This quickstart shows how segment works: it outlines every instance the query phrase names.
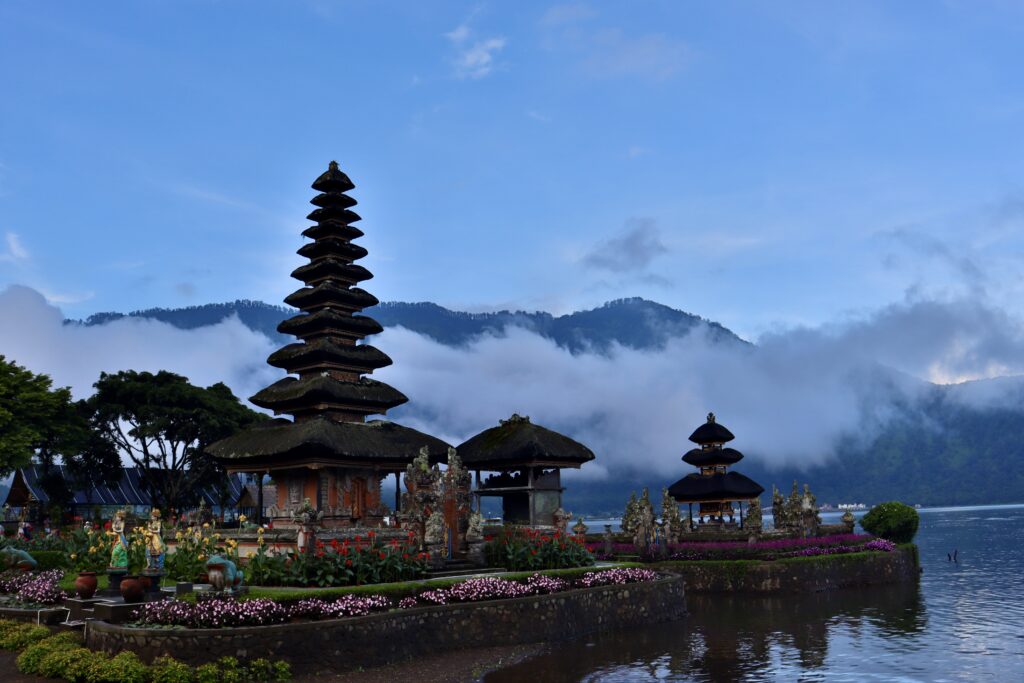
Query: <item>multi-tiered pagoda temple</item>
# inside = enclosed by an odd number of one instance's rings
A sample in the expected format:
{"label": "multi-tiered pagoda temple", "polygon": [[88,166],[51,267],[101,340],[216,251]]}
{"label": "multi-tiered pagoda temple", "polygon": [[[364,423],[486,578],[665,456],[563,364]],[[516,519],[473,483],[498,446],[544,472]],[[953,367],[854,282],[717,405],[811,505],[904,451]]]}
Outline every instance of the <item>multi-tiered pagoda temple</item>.
{"label": "multi-tiered pagoda temple", "polygon": [[[717,422],[714,413],[709,413],[705,424],[700,425],[688,439],[700,446],[689,451],[682,457],[683,461],[698,468],[698,472],[690,474],[670,486],[667,491],[677,502],[690,504],[690,517],[692,522],[692,503],[699,503],[699,523],[720,526],[742,525],[742,503],[757,498],[765,489],[746,476],[734,471],[730,472],[728,468],[741,460],[744,456],[737,450],[723,445],[736,437],[724,426]],[[732,506],[735,501],[740,507],[738,521]]]}
{"label": "multi-tiered pagoda temple", "polygon": [[368,254],[364,248],[351,242],[365,234],[351,224],[361,219],[351,209],[357,202],[346,194],[355,187],[334,161],[311,186],[320,193],[310,201],[317,207],[307,218],[317,223],[301,234],[313,240],[300,248],[298,254],[311,260],[291,274],[305,285],[284,300],[303,312],[281,323],[277,330],[300,339],[271,354],[268,363],[290,374],[249,398],[255,404],[294,419],[276,419],[211,445],[208,451],[223,462],[229,472],[271,473],[277,484],[276,527],[291,524],[291,514],[307,497],[324,515],[325,526],[378,526],[390,511],[380,495],[383,477],[403,471],[422,447],[427,446],[431,460],[443,460],[449,445],[429,435],[383,420],[366,420],[368,416],[381,414],[409,400],[398,389],[363,376],[393,363],[387,355],[362,340],[383,330],[379,323],[359,312],[378,303],[377,298],[355,285],[373,277],[367,269],[354,263]]}

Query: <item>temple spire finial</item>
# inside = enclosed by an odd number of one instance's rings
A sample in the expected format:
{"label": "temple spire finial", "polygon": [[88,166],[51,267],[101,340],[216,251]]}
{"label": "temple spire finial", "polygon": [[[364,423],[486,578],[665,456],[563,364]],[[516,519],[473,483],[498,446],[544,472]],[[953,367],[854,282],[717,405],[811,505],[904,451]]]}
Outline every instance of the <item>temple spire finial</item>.
{"label": "temple spire finial", "polygon": [[707,416],[707,421],[709,424],[713,424],[717,421],[713,412],[709,412]]}

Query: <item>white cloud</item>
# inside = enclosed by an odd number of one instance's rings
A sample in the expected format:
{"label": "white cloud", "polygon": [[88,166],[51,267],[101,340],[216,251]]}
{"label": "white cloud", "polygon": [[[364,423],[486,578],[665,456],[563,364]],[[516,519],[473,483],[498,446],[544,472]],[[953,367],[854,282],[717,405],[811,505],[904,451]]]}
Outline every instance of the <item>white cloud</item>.
{"label": "white cloud", "polygon": [[5,233],[6,253],[0,253],[0,261],[12,262],[29,260],[30,254],[23,245],[18,235],[13,232],[9,231]]}
{"label": "white cloud", "polygon": [[0,353],[33,371],[50,375],[57,386],[70,386],[76,399],[88,397],[101,371],[110,372],[131,369],[142,371],[168,370],[187,376],[194,384],[206,386],[221,381],[226,383],[243,399],[279,378],[281,373],[264,362],[275,346],[267,337],[248,328],[236,318],[227,319],[216,325],[184,331],[162,322],[133,318],[126,318],[98,326],[65,325],[62,311],[47,302],[39,292],[26,287],[12,286],[0,292],[0,320],[14,321],[18,324],[0,325]]}
{"label": "white cloud", "polygon": [[463,23],[444,35],[458,51],[453,61],[455,76],[462,79],[477,79],[482,78],[492,73],[496,65],[495,56],[505,48],[507,41],[504,37],[497,36],[480,39],[474,39],[474,32],[468,21]]}

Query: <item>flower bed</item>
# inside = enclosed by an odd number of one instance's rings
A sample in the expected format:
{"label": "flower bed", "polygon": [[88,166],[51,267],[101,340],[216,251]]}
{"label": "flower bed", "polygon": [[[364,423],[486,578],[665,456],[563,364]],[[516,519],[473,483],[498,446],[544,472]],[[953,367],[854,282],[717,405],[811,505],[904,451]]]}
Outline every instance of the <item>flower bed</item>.
{"label": "flower bed", "polygon": [[268,551],[260,533],[257,552],[248,561],[244,568],[247,582],[254,585],[271,586],[340,586],[399,581],[424,577],[427,573],[429,554],[416,551],[415,537],[411,533],[403,540],[393,539],[383,543],[372,530],[366,537],[356,536],[353,541],[336,539],[326,543],[317,541],[313,553],[304,553]]}
{"label": "flower bed", "polygon": [[[691,542],[669,545],[668,558],[673,560],[692,561],[723,560],[758,560],[769,561],[789,557],[802,557],[870,551],[891,552],[895,545],[869,535],[857,534],[840,534],[821,537],[781,539],[751,543],[742,541],[730,542]],[[633,544],[613,544],[611,555],[603,554],[603,544],[592,543],[587,546],[602,559],[611,559],[617,556],[639,556],[645,561],[657,561],[661,559],[649,553],[645,554]]]}
{"label": "flower bed", "polygon": [[315,620],[359,616],[396,609],[408,609],[421,606],[499,600],[560,592],[580,588],[654,581],[658,576],[655,571],[632,568],[588,572],[580,578],[572,580],[535,574],[520,582],[496,577],[469,579],[445,588],[424,590],[416,595],[406,597],[397,602],[382,595],[348,595],[332,600],[313,598],[290,605],[284,605],[268,598],[241,600],[225,597],[199,599],[196,603],[179,600],[169,600],[145,604],[136,611],[135,626],[175,626],[189,628],[214,628],[279,624],[294,620]]}
{"label": "flower bed", "polygon": [[512,571],[567,568],[590,566],[594,564],[594,557],[580,538],[556,530],[551,534],[525,527],[504,527],[496,537],[488,538],[484,550],[488,563],[492,566],[500,566]]}
{"label": "flower bed", "polygon": [[65,591],[59,585],[63,575],[63,570],[53,569],[39,572],[23,572],[19,570],[11,570],[0,573],[0,600],[0,605],[7,607],[15,607],[31,609],[54,605],[62,602],[66,596]]}

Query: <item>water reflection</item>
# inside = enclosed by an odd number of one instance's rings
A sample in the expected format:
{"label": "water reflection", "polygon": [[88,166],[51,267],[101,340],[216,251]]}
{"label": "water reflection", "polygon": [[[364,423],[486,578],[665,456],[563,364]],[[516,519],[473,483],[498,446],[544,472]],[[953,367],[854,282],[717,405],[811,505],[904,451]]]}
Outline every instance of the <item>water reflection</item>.
{"label": "water reflection", "polygon": [[913,584],[869,590],[852,590],[807,595],[765,598],[750,596],[690,596],[688,600],[689,616],[681,621],[603,635],[583,641],[553,645],[548,653],[512,668],[490,674],[485,679],[486,683],[588,681],[708,681],[763,680],[837,680],[834,665],[826,666],[834,639],[841,651],[830,659],[846,659],[858,649],[856,644],[867,633],[893,643],[890,654],[898,657],[926,629],[927,617],[919,588]]}

